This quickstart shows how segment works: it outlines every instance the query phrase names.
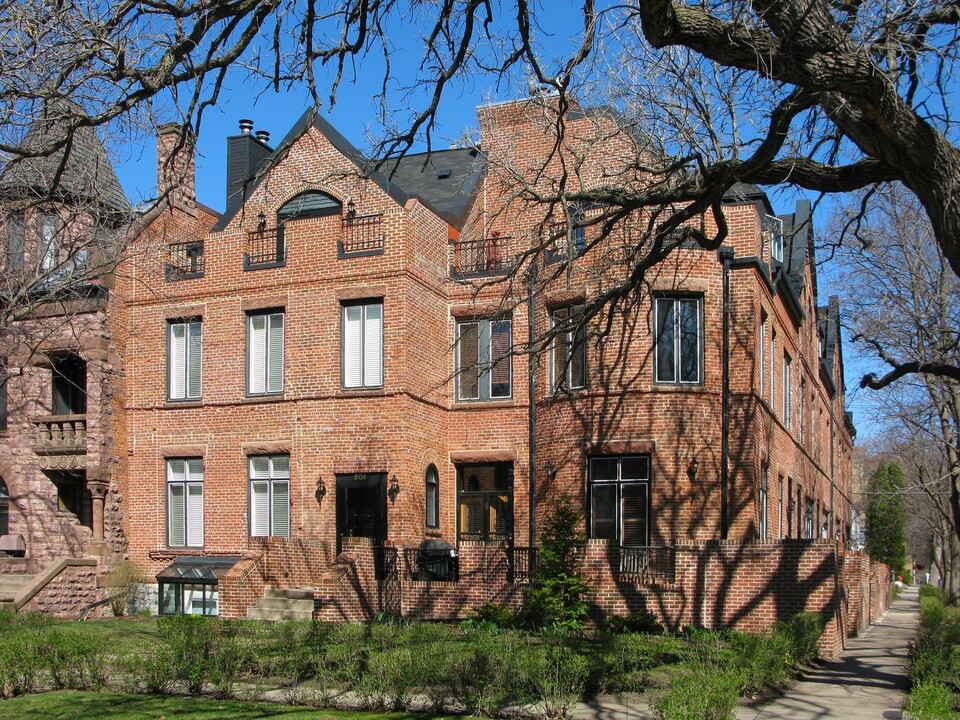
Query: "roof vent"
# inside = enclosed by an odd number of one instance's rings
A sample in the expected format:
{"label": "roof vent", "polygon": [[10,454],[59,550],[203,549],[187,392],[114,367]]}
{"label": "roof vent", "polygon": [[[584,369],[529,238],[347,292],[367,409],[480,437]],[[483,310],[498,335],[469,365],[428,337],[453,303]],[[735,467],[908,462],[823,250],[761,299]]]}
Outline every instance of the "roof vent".
{"label": "roof vent", "polygon": [[437,179],[440,180],[449,178],[452,174],[452,169],[442,169],[437,174]]}
{"label": "roof vent", "polygon": [[270,132],[263,130],[257,130],[255,134],[256,138],[260,141],[265,144],[269,144],[270,136]]}
{"label": "roof vent", "polygon": [[241,135],[250,135],[253,129],[254,125],[253,121],[249,119],[241,119],[239,122],[239,127]]}

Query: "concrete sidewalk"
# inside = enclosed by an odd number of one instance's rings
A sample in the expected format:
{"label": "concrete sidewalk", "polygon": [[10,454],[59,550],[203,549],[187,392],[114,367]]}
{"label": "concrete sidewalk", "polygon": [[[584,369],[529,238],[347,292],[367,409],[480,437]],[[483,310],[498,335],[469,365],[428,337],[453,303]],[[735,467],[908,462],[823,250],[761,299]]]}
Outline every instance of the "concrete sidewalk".
{"label": "concrete sidewalk", "polygon": [[[906,666],[908,646],[915,634],[919,617],[919,601],[917,587],[906,588],[887,612],[861,635],[848,641],[848,646],[840,656],[808,671],[780,697],[757,705],[739,705],[736,710],[737,720],[897,720],[901,718],[907,680]],[[577,706],[574,716],[588,720],[647,720],[653,718],[652,711],[644,704],[623,698],[601,698]]]}

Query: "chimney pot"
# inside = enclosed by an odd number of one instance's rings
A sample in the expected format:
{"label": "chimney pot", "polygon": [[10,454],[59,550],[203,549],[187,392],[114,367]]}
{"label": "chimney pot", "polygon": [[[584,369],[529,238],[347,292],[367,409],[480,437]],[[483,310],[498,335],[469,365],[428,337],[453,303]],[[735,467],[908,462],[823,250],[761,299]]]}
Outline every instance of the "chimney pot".
{"label": "chimney pot", "polygon": [[248,119],[241,119],[239,122],[239,126],[241,135],[250,135],[253,129],[254,125],[253,121]]}
{"label": "chimney pot", "polygon": [[257,130],[255,134],[256,138],[264,144],[268,144],[270,139],[270,132],[263,130]]}

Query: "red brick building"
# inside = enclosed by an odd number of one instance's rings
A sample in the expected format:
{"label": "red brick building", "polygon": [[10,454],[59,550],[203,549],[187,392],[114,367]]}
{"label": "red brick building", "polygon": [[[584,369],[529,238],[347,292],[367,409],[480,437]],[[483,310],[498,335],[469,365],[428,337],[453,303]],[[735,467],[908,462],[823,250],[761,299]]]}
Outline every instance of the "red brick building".
{"label": "red brick building", "polygon": [[[130,557],[161,582],[160,610],[245,615],[270,588],[292,590],[316,618],[361,618],[386,610],[416,617],[451,618],[485,601],[519,602],[537,526],[556,498],[571,497],[583,510],[590,544],[584,564],[602,610],[650,609],[669,622],[756,627],[807,607],[838,617],[871,586],[869,563],[843,553],[850,520],[850,455],[854,431],[845,409],[837,302],[818,299],[809,204],[778,218],[760,189],[735,185],[722,207],[729,233],[718,253],[684,242],[636,282],[625,283],[646,251],[650,210],[627,211],[607,224],[601,197],[649,184],[652,150],[612,110],[575,108],[563,114],[564,138],[557,141],[557,104],[549,97],[482,107],[480,148],[454,148],[376,166],[322,118],[305,115],[276,149],[246,121],[228,142],[227,207],[222,217],[195,206],[188,154],[175,156],[169,127],[160,137],[161,182],[167,167],[187,168],[165,211],[146,224],[118,281],[127,336],[124,492]],[[716,230],[711,216],[694,220],[708,236]],[[591,204],[577,197],[596,190]]]}

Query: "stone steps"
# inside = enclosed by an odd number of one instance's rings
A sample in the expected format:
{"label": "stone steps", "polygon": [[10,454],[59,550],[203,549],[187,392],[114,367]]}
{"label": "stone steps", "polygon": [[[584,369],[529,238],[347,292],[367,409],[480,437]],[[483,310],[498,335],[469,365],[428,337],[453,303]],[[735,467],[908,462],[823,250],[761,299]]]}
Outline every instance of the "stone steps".
{"label": "stone steps", "polygon": [[269,621],[298,620],[309,620],[313,618],[314,604],[312,589],[289,589],[267,588],[263,596],[258,599],[256,605],[248,609],[247,618]]}
{"label": "stone steps", "polygon": [[34,580],[34,575],[22,573],[2,573],[0,576],[0,602],[11,602],[20,591]]}

